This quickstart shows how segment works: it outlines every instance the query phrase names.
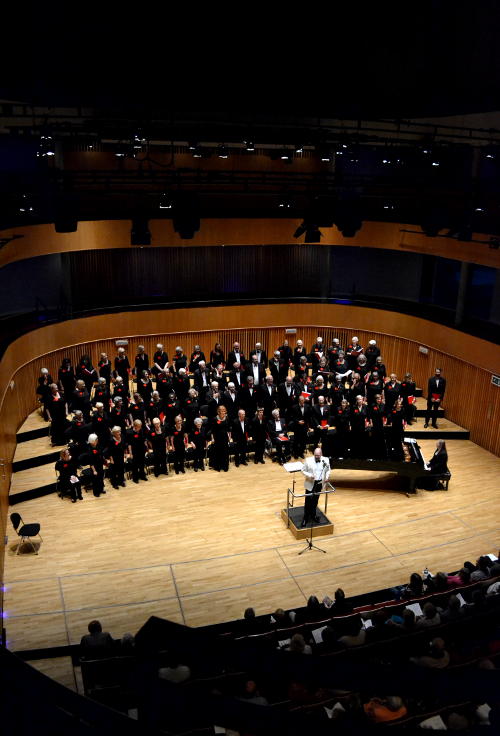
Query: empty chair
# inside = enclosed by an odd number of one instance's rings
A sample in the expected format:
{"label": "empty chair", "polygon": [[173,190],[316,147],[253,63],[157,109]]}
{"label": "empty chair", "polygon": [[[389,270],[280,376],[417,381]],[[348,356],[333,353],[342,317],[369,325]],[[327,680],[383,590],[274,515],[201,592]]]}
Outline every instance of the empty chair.
{"label": "empty chair", "polygon": [[43,542],[43,540],[40,534],[40,524],[38,523],[24,524],[21,515],[18,513],[11,513],[10,519],[17,534],[20,538],[16,554],[19,554],[20,548],[25,541],[29,542],[31,545],[35,554],[39,554],[31,538],[38,535]]}

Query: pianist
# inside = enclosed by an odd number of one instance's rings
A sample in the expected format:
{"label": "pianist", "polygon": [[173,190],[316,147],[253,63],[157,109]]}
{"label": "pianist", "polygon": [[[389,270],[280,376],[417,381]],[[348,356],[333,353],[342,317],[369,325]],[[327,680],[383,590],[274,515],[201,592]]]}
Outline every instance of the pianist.
{"label": "pianist", "polygon": [[436,449],[433,455],[425,466],[425,468],[429,473],[419,485],[427,490],[437,490],[440,486],[440,481],[442,476],[449,473],[448,464],[448,457],[445,440],[438,440],[436,444]]}

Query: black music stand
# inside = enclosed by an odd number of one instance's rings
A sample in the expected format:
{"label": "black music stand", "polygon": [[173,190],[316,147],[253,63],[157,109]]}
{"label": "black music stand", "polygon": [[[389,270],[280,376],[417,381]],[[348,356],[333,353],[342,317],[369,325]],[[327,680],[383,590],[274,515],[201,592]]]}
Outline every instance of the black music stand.
{"label": "black music stand", "polygon": [[[313,523],[315,518],[311,516],[311,520],[309,528],[309,539],[306,540],[306,547],[298,552],[298,555],[300,555],[307,551],[316,550],[326,554],[326,550],[319,547],[313,543],[313,531],[314,527]],[[323,489],[319,492],[314,492],[310,495],[315,495],[319,497]],[[324,486],[331,485],[328,481]],[[335,491],[332,485],[331,489],[334,493]]]}

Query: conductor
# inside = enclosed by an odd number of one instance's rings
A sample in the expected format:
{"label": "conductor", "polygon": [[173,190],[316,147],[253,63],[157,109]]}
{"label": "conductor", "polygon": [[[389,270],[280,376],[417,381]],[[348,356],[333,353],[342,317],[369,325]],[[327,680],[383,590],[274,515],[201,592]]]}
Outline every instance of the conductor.
{"label": "conductor", "polygon": [[304,510],[304,517],[300,527],[305,527],[311,518],[318,524],[320,520],[316,513],[320,493],[328,481],[330,473],[330,468],[329,459],[322,456],[322,451],[319,447],[314,450],[314,456],[307,458],[303,466],[302,471],[305,477],[305,490],[306,496]]}

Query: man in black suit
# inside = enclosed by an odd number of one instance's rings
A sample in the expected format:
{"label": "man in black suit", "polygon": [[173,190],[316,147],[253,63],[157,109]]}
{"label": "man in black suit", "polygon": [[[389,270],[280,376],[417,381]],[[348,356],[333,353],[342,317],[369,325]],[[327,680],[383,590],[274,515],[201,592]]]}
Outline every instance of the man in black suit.
{"label": "man in black suit", "polygon": [[288,374],[289,364],[282,358],[279,350],[276,350],[273,357],[269,363],[270,372],[274,380],[275,385],[278,386],[285,381],[286,377]]}
{"label": "man in black suit", "polygon": [[335,362],[337,361],[339,352],[342,350],[339,339],[334,337],[330,346],[327,351],[327,357],[329,365],[330,371],[334,371]]}
{"label": "man in black suit", "polygon": [[250,362],[247,367],[247,376],[251,376],[253,379],[254,386],[259,388],[263,385],[265,377],[265,369],[262,364],[258,362],[258,357],[254,354],[252,357]]}
{"label": "man in black suit", "polygon": [[304,349],[303,341],[299,339],[294,350],[293,357],[293,363],[296,372],[300,362],[301,357],[304,356],[307,358],[307,353],[305,347]]}
{"label": "man in black suit", "polygon": [[293,452],[294,456],[303,458],[307,442],[308,430],[310,426],[311,418],[311,407],[307,404],[304,396],[300,395],[298,398],[298,404],[291,409],[291,427],[294,433],[293,444]]}
{"label": "man in black suit", "polygon": [[258,399],[258,405],[264,407],[266,418],[270,418],[272,412],[277,406],[277,392],[274,383],[273,375],[267,375],[264,383],[260,389],[260,395]]}
{"label": "man in black suit", "polygon": [[210,380],[210,376],[206,364],[205,360],[200,360],[197,365],[194,371],[194,387],[198,392],[200,396],[204,396],[209,388]]}
{"label": "man in black suit", "polygon": [[329,407],[326,403],[324,396],[318,396],[318,402],[312,409],[312,419],[314,430],[314,434],[315,446],[317,447],[320,441],[323,443],[326,439],[330,421],[330,411]]}
{"label": "man in black suit", "polygon": [[290,416],[290,411],[297,401],[297,397],[299,392],[296,385],[293,380],[292,376],[288,375],[283,383],[278,386],[277,397],[278,405],[283,416],[288,419]]}
{"label": "man in black suit", "polygon": [[242,366],[239,362],[234,362],[233,369],[230,373],[229,377],[230,381],[234,383],[237,393],[246,385],[246,374]]}
{"label": "man in black suit", "polygon": [[246,362],[245,355],[241,352],[239,343],[236,341],[233,345],[233,349],[229,352],[227,360],[227,364],[229,367],[234,366],[234,363],[238,363],[244,367]]}
{"label": "man in black suit", "polygon": [[437,417],[438,411],[442,404],[444,397],[446,386],[446,380],[441,375],[441,369],[436,367],[434,376],[428,379],[427,406],[424,428],[428,427],[429,421],[432,416],[432,427],[437,429]]}
{"label": "man in black suit", "polygon": [[291,364],[293,360],[293,354],[292,350],[289,345],[288,340],[284,340],[282,345],[277,349],[280,353],[281,358],[285,363],[288,369]]}
{"label": "man in black suit", "polygon": [[235,443],[235,464],[237,468],[240,464],[247,465],[248,438],[250,430],[250,424],[246,418],[245,410],[240,409],[236,418],[232,424],[231,434],[232,438]]}
{"label": "man in black suit", "polygon": [[207,411],[207,415],[209,419],[213,419],[217,414],[218,407],[224,403],[222,394],[219,389],[219,384],[215,381],[213,381],[209,390],[206,395]]}
{"label": "man in black suit", "polygon": [[253,377],[249,375],[246,381],[246,385],[241,388],[239,392],[240,405],[246,411],[247,415],[253,417],[255,414],[258,402],[258,392],[253,383]]}
{"label": "man in black suit", "polygon": [[268,365],[268,360],[266,351],[262,349],[262,344],[259,342],[257,342],[254,349],[250,353],[250,360],[252,360],[253,356],[256,355],[259,363],[263,366],[264,369],[267,369]]}
{"label": "man in black suit", "polygon": [[236,419],[238,411],[240,407],[240,402],[239,397],[236,391],[235,385],[232,381],[229,382],[226,390],[223,395],[223,402],[227,410],[229,418],[232,422]]}
{"label": "man in black suit", "polygon": [[144,369],[149,372],[149,358],[145,351],[144,345],[139,345],[137,349],[137,353],[135,357],[134,370],[134,375],[139,379],[143,374]]}

